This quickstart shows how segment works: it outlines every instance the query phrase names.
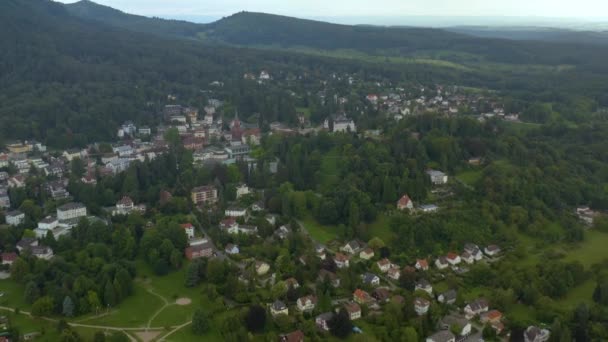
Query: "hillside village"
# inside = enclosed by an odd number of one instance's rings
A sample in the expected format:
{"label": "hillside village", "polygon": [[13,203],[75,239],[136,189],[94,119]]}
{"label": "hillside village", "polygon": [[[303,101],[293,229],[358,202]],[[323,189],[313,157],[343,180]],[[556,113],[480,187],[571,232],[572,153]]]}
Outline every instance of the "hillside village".
{"label": "hillside village", "polygon": [[[357,334],[366,330],[358,323],[364,319],[370,325],[395,306],[419,322],[428,342],[480,341],[483,337],[492,336],[505,340],[511,335],[508,327],[509,316],[500,311],[485,297],[464,301],[457,286],[471,269],[479,263],[493,268],[509,250],[497,245],[471,241],[440,255],[418,255],[407,262],[391,261],[391,251],[375,238],[368,241],[336,239],[324,244],[314,239],[300,219],[280,215],[268,207],[267,189],[253,187],[243,182],[235,183],[233,200],[226,200],[225,190],[214,181],[186,189],[188,203],[192,206],[191,219],[179,223],[187,242],[180,254],[191,263],[201,259],[218,259],[238,271],[238,281],[253,289],[270,289],[274,296],[265,303],[265,310],[276,320],[298,317],[313,322],[322,337],[338,324],[350,327]],[[0,200],[6,225],[25,229],[23,236],[16,244],[2,251],[2,263],[7,271],[19,256],[29,255],[48,261],[54,257],[53,249],[44,243],[49,239],[59,241],[83,221],[111,226],[115,220],[131,215],[143,216],[153,226],[158,214],[157,203],[138,203],[127,194],[118,194],[114,205],[92,210],[74,199],[75,195],[69,190],[83,186],[92,189],[105,179],[120,177],[132,167],[172,153],[176,142],[191,154],[194,167],[206,169],[242,165],[254,170],[261,162],[257,153],[263,140],[269,137],[318,134],[322,132],[356,134],[381,138],[382,130],[362,130],[355,119],[364,116],[366,111],[378,111],[389,121],[432,112],[440,116],[472,115],[481,122],[498,118],[517,123],[519,114],[507,114],[497,98],[474,93],[460,92],[457,87],[415,87],[410,90],[377,83],[378,95],[362,93],[360,112],[353,116],[345,109],[350,100],[346,97],[327,98],[325,90],[317,93],[320,102],[335,101],[337,112],[314,124],[304,112],[297,113],[296,124],[273,122],[264,127],[241,120],[239,112],[225,112],[226,104],[221,100],[210,97],[202,108],[172,104],[164,105],[159,113],[163,124],[153,127],[126,122],[118,129],[115,142],[92,144],[83,148],[59,151],[50,149],[38,142],[28,141],[8,144],[0,156]],[[410,216],[433,215],[442,211],[442,206],[431,202],[415,203],[406,192],[391,207],[391,211]],[[54,205],[35,223],[27,209],[13,204],[14,197],[30,194],[33,187]],[[424,176],[435,192],[451,198],[455,181],[446,172],[428,168]],[[301,240],[302,246],[295,249],[288,263],[261,251],[258,246],[290,244]],[[523,334],[526,342],[547,342],[551,333],[546,328],[530,325]],[[262,87],[278,80],[266,70],[258,75],[245,73],[244,78]],[[588,208],[578,208],[577,215],[588,224],[599,214]],[[282,331],[281,341],[304,341],[305,333]],[[263,166],[270,175],[279,172],[281,162],[277,156]],[[359,81],[348,75],[332,75],[333,79],[355,86]],[[160,191],[160,205],[172,201],[173,188]],[[476,166],[481,163],[481,158],[472,158],[466,162]],[[34,185],[28,181],[34,177],[44,181]],[[169,94],[167,102],[177,102],[177,97]],[[197,218],[215,216],[206,223]],[[211,86],[222,87],[222,82],[217,81]],[[341,321],[345,316],[351,323]]]}

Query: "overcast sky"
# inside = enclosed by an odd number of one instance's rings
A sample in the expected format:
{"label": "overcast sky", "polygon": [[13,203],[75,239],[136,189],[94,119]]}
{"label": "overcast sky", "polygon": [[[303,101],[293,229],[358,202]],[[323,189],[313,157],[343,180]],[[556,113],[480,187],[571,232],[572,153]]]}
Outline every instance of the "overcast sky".
{"label": "overcast sky", "polygon": [[[172,17],[197,16],[226,16],[242,10],[272,13],[301,17],[358,17],[453,16],[502,16],[567,18],[565,17],[588,18],[608,17],[608,0],[445,0],[282,0],[94,0],[95,2],[106,5],[131,13],[149,16]],[[75,2],[74,0],[57,0],[68,3]]]}

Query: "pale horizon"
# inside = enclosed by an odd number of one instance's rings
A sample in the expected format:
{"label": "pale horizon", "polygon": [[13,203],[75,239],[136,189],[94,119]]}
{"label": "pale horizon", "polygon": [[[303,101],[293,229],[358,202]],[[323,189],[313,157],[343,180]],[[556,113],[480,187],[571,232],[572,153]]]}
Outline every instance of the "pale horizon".
{"label": "pale horizon", "polygon": [[[440,20],[449,19],[451,25],[466,25],[468,20],[479,22],[496,20],[523,24],[572,22],[587,23],[607,22],[608,2],[600,0],[582,0],[575,3],[544,0],[485,1],[479,0],[376,0],[371,6],[369,1],[359,0],[338,0],[330,2],[322,0],[293,0],[288,2],[279,0],[260,0],[256,1],[238,0],[225,0],[220,2],[207,0],[95,0],[96,3],[118,9],[127,13],[171,19],[205,18],[202,22],[221,18],[243,11],[260,12],[311,19],[334,19],[329,21],[341,23],[360,24],[408,25],[402,19],[417,19],[433,26],[443,26]],[[77,0],[54,0],[63,3],[73,3]]]}

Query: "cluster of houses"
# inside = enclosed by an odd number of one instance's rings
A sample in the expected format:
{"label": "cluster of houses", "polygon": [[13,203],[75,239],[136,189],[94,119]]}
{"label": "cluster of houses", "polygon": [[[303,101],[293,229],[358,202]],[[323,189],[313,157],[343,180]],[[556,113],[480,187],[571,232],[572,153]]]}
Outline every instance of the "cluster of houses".
{"label": "cluster of houses", "polygon": [[[514,121],[518,121],[518,114],[505,114],[504,106],[495,98],[479,92],[473,93],[464,91],[458,87],[445,87],[438,85],[434,87],[419,87],[407,90],[399,87],[386,90],[381,94],[370,93],[364,99],[374,108],[386,113],[390,117],[396,120],[400,120],[409,115],[415,115],[429,112],[438,113],[444,115],[455,115],[463,113],[468,114],[477,114],[480,118],[489,117],[489,115],[495,116]],[[381,90],[387,88],[379,86]]]}
{"label": "cluster of houses", "polygon": [[241,121],[236,112],[233,120],[225,122],[221,111],[222,101],[215,99],[210,99],[204,109],[204,115],[199,115],[199,109],[177,105],[166,105],[163,111],[165,120],[168,126],[158,127],[159,139],[162,139],[161,135],[169,128],[174,128],[178,131],[185,148],[192,151],[195,163],[204,164],[217,163],[230,164],[238,160],[246,160],[253,163],[254,161],[249,155],[252,146],[260,144],[261,138],[261,130],[255,125],[251,125]]}

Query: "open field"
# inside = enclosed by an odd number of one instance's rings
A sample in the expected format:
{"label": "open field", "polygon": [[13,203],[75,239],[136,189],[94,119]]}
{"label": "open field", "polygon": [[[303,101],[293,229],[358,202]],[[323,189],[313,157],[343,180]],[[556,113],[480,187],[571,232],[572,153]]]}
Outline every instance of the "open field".
{"label": "open field", "polygon": [[301,221],[313,239],[321,243],[325,244],[330,241],[336,239],[338,236],[338,232],[336,227],[322,225],[316,221],[313,217],[309,215]]}
{"label": "open field", "polygon": [[390,241],[395,237],[393,231],[392,232],[389,225],[390,221],[390,217],[384,213],[380,213],[377,217],[375,221],[368,226],[368,232],[370,237],[378,237],[386,243]]}
{"label": "open field", "polygon": [[468,185],[473,186],[481,179],[482,175],[482,170],[467,170],[456,175],[456,178],[462,182]]}

